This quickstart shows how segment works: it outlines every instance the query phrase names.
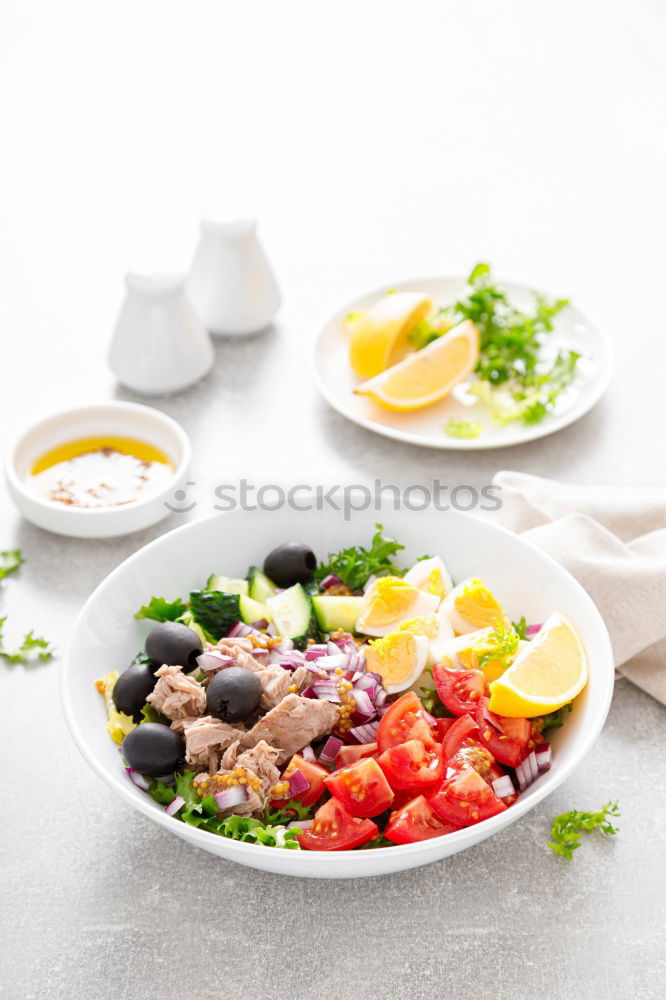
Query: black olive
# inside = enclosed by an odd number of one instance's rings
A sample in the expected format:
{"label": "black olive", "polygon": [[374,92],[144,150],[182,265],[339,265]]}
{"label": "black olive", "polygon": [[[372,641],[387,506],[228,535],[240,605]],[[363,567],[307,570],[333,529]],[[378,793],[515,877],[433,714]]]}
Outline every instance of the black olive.
{"label": "black olive", "polygon": [[308,546],[297,542],[287,542],[272,550],[266,558],[263,568],[265,574],[278,586],[282,588],[287,588],[297,583],[303,584],[307,583],[312,579],[317,563],[315,554]]}
{"label": "black olive", "polygon": [[119,712],[132,716],[135,722],[141,720],[141,711],[145,704],[148,696],[153,690],[157,682],[151,666],[146,663],[132,665],[120,675],[113,689],[113,700]]}
{"label": "black olive", "polygon": [[261,684],[255,674],[250,671],[236,667],[230,667],[216,673],[207,686],[207,708],[211,714],[224,721],[231,722],[246,719],[255,711],[259,704],[262,692]]}
{"label": "black olive", "polygon": [[156,625],[150,632],[146,640],[146,653],[149,658],[160,665],[176,665],[190,670],[195,668],[197,657],[202,653],[202,642],[197,633],[180,622],[166,622]]}
{"label": "black olive", "polygon": [[167,726],[157,723],[142,723],[126,736],[122,744],[122,754],[129,765],[142,774],[152,777],[159,777],[172,773],[180,767],[184,758],[185,746],[182,737]]}

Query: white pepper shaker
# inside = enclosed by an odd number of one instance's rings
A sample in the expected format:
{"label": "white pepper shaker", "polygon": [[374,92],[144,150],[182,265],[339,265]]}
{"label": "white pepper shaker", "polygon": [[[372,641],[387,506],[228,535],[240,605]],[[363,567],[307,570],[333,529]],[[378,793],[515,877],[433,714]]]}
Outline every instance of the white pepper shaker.
{"label": "white pepper shaker", "polygon": [[202,220],[200,237],[187,282],[187,292],[201,320],[211,333],[226,336],[246,336],[259,332],[272,322],[281,304],[281,295],[271,266],[257,235],[257,224],[255,219],[241,219],[224,223]]}
{"label": "white pepper shaker", "polygon": [[109,352],[109,363],[119,382],[136,393],[148,395],[178,392],[195,383],[207,374],[214,362],[214,352],[209,334],[185,294],[185,276],[129,272],[126,277],[127,293],[116,324]]}

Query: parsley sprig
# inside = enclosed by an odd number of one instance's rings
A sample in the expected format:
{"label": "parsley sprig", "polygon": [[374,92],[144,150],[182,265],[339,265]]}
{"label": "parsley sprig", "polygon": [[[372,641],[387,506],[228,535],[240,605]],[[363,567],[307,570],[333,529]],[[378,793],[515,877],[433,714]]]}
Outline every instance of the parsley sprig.
{"label": "parsley sprig", "polygon": [[595,812],[583,812],[575,810],[557,816],[553,821],[551,831],[551,841],[547,844],[555,853],[571,861],[574,851],[580,846],[581,833],[597,831],[606,836],[616,835],[619,831],[617,827],[613,826],[609,817],[615,817],[620,815],[617,802],[609,802]]}
{"label": "parsley sprig", "polygon": [[49,641],[40,636],[35,636],[33,629],[24,634],[22,641],[17,646],[8,648],[4,644],[3,627],[8,616],[0,617],[0,655],[9,663],[25,663],[37,661],[44,662],[50,659],[54,654],[54,648]]}
{"label": "parsley sprig", "polygon": [[142,606],[134,616],[138,619],[149,619],[160,622],[174,621],[180,618],[187,610],[187,605],[179,598],[169,601],[162,597],[153,596],[147,605]]}
{"label": "parsley sprig", "polygon": [[13,572],[25,561],[19,549],[12,549],[0,551],[0,580],[5,578],[8,575]]}
{"label": "parsley sprig", "polygon": [[352,591],[361,589],[371,574],[388,573],[401,576],[403,572],[393,563],[391,557],[405,548],[392,537],[383,535],[383,525],[377,524],[369,549],[362,546],[349,547],[337,553],[330,553],[326,563],[319,564],[315,572],[315,579],[317,584],[329,574],[337,575]]}

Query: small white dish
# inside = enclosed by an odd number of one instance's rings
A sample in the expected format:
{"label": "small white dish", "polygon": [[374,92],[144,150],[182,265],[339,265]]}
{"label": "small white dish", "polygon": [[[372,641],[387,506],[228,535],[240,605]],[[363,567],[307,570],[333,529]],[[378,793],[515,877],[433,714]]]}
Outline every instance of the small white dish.
{"label": "small white dish", "polygon": [[255,219],[239,219],[228,222],[202,221],[200,239],[196,249],[187,283],[187,293],[199,317],[210,332],[217,335],[231,337],[249,336],[263,330],[273,321],[281,304],[281,295],[270,263],[257,234],[257,224]]}
{"label": "small white dish", "polygon": [[[8,453],[5,465],[5,473],[9,494],[25,518],[40,527],[61,535],[86,538],[101,538],[117,536],[144,529],[170,515],[164,502],[186,481],[191,455],[190,442],[183,428],[172,419],[159,411],[139,404],[118,401],[69,409],[40,420],[21,435]],[[167,455],[173,467],[173,474],[159,489],[134,502],[112,507],[83,508],[45,499],[37,495],[29,480],[31,468],[40,457],[55,447],[83,438],[104,436],[132,438],[153,445]]]}
{"label": "small white dish", "polygon": [[178,392],[194,384],[208,373],[214,363],[214,351],[208,332],[197,315],[185,292],[185,276],[129,272],[125,280],[127,292],[116,323],[109,351],[109,364],[119,382],[134,392],[144,395],[157,395]]}
{"label": "small white dish", "polygon": [[[613,349],[608,336],[594,326],[574,307],[568,307],[555,318],[555,330],[548,337],[549,349],[573,348],[585,356],[579,363],[580,374],[563,396],[557,411],[533,426],[515,422],[506,426],[494,426],[483,404],[459,398],[455,390],[447,399],[421,410],[402,413],[382,409],[365,396],[356,395],[353,389],[364,380],[353,373],[348,361],[348,337],[342,322],[349,312],[367,309],[391,288],[397,291],[416,291],[429,293],[437,305],[450,304],[465,294],[468,287],[465,279],[457,277],[436,277],[405,281],[379,288],[353,300],[327,321],[316,337],[313,352],[314,378],[321,393],[332,407],[353,422],[378,434],[403,442],[445,450],[480,450],[518,445],[550,434],[567,426],[587,413],[601,397],[610,382],[613,368]],[[485,429],[479,437],[470,439],[454,438],[445,433],[444,426],[451,418],[482,421]],[[528,286],[502,281],[512,302],[521,307],[530,307],[534,301]]]}
{"label": "small white dish", "polygon": [[[559,564],[520,537],[490,523],[459,512],[387,510],[365,511],[346,523],[337,511],[234,511],[187,524],[144,547],[115,569],[90,596],[76,621],[61,670],[61,695],[65,718],[75,742],[89,765],[124,801],[169,832],[220,857],[258,869],[287,875],[323,878],[359,877],[401,871],[439,860],[481,842],[525,815],[559,786],[581,762],[603,728],[613,691],[614,671],[610,641],[601,616],[585,591]],[[407,567],[425,552],[442,555],[455,581],[479,574],[499,596],[513,620],[524,614],[529,622],[539,623],[556,608],[567,616],[581,634],[590,659],[590,681],[563,727],[553,733],[553,767],[526,790],[515,805],[489,820],[448,835],[415,844],[363,851],[317,852],[284,850],[234,841],[191,827],[167,815],[163,808],[129,781],[116,746],[108,736],[103,702],[93,682],[111,669],[122,669],[143,645],[151,623],[136,621],[134,612],[154,594],[172,599],[200,586],[212,571],[244,577],[250,564],[261,565],[267,553],[285,539],[307,542],[320,557],[346,546],[368,543],[377,520],[406,547],[399,560]],[[110,830],[110,835],[129,837],[128,827],[122,831]]]}

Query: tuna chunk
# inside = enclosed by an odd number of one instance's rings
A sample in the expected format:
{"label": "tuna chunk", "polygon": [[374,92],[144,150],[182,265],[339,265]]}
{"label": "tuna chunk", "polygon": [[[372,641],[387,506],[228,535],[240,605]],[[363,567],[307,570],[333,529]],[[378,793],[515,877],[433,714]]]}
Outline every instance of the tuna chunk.
{"label": "tuna chunk", "polygon": [[337,706],[329,702],[305,698],[290,692],[282,701],[255,724],[252,729],[241,738],[241,746],[248,748],[253,747],[263,740],[279,750],[278,764],[286,761],[296,752],[313,741],[329,733],[335,726],[339,718]]}
{"label": "tuna chunk", "polygon": [[263,741],[258,742],[255,746],[239,754],[239,742],[237,741],[225,751],[220,771],[214,774],[208,773],[198,775],[193,781],[199,795],[204,797],[241,784],[248,790],[248,798],[244,801],[219,812],[221,819],[231,814],[243,816],[262,815],[267,800],[273,787],[279,779],[280,773],[275,763],[278,756],[278,751]]}
{"label": "tuna chunk", "polygon": [[227,639],[222,640],[215,646],[210,648],[234,657],[235,661],[235,666],[255,672],[265,669],[265,665],[261,664],[249,651],[253,648],[249,639],[242,637],[237,638]]}
{"label": "tuna chunk", "polygon": [[152,693],[148,696],[147,701],[153,704],[155,708],[172,721],[189,717],[197,717],[203,714],[206,708],[206,694],[202,685],[193,678],[185,675],[178,666],[163,665],[155,672],[159,679]]}
{"label": "tuna chunk", "polygon": [[293,682],[291,672],[280,666],[271,666],[257,671],[256,676],[262,687],[262,694],[260,704],[260,709],[269,710],[277,706],[289,692]]}
{"label": "tuna chunk", "polygon": [[[217,719],[211,716],[203,716],[193,720],[189,719],[184,723],[184,731],[186,750],[186,760],[192,767],[210,772],[216,772],[219,767],[223,753],[233,742],[238,740],[243,730],[235,726]],[[176,728],[177,722],[172,728]]]}

